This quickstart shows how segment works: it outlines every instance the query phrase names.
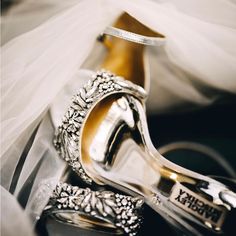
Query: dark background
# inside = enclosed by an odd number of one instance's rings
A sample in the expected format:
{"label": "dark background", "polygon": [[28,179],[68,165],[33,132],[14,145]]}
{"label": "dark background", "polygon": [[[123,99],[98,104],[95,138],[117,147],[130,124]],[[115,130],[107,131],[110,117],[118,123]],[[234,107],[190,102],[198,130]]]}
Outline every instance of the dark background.
{"label": "dark background", "polygon": [[[206,145],[214,149],[226,159],[236,170],[236,157],[235,153],[236,143],[236,102],[232,102],[231,104],[227,104],[215,105],[210,107],[188,112],[176,114],[148,116],[149,131],[154,145],[157,149],[158,148],[166,144],[178,141],[186,141],[195,142]],[[177,163],[204,174],[211,175],[219,175],[228,177],[224,170],[218,165],[209,159],[198,153],[193,153],[189,156],[190,153],[185,151],[179,151],[175,153],[169,153],[172,155],[167,155],[168,158]],[[203,169],[202,163],[206,164]]]}

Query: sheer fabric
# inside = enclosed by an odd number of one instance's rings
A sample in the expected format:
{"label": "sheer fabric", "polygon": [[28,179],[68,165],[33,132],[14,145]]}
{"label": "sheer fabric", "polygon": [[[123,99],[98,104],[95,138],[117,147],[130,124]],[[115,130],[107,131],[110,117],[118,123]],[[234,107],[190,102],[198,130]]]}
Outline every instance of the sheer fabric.
{"label": "sheer fabric", "polygon": [[[18,163],[23,154],[24,149],[34,130],[38,127],[33,143],[25,159],[13,192],[14,196],[19,199],[25,187],[33,175],[33,181],[25,208],[26,213],[34,222],[41,213],[55,184],[59,179],[66,165],[58,157],[52,145],[52,139],[55,125],[60,121],[70,98],[88,78],[104,54],[104,50],[94,50],[94,44],[97,36],[107,25],[111,25],[122,11],[126,11],[146,25],[166,36],[167,42],[164,47],[146,51],[150,61],[151,81],[152,85],[148,106],[151,112],[167,112],[187,106],[198,105],[208,105],[225,95],[236,93],[236,7],[235,2],[224,0],[183,0],[179,1],[171,0],[150,1],[144,0],[133,1],[129,0],[93,0],[70,1],[64,5],[59,1],[42,1],[42,5],[52,4],[47,13],[40,14],[40,10],[35,14],[23,14],[25,9],[29,9],[38,5],[34,1],[26,0],[14,11],[14,7],[3,19],[3,26],[15,29],[14,34],[5,32],[4,41],[14,38],[2,46],[2,71],[1,88],[2,94],[1,105],[2,109],[1,124],[1,171],[2,175],[1,184],[8,192],[11,188]],[[15,212],[22,218],[20,211]],[[90,70],[82,70],[88,67]]]}
{"label": "sheer fabric", "polygon": [[[1,210],[3,214],[4,212],[4,217],[1,217],[1,234],[4,235],[21,235],[30,236],[34,235],[33,230],[32,224],[30,222],[26,214],[20,206],[16,199],[5,189],[2,187],[0,187],[1,189]],[[19,217],[16,216],[21,216]]]}

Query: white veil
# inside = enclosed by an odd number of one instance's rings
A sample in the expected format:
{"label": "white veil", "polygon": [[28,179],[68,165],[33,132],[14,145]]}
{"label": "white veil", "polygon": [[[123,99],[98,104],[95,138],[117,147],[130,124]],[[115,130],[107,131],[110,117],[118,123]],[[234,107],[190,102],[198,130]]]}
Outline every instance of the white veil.
{"label": "white veil", "polygon": [[[151,28],[165,35],[167,39],[166,47],[153,49],[149,52],[151,71],[151,78],[152,88],[148,105],[152,112],[165,112],[176,109],[184,105],[208,105],[223,96],[236,93],[236,6],[233,1],[221,0],[161,0],[157,1],[137,0],[90,0],[70,1],[63,6],[61,1],[45,0],[41,4],[53,4],[53,9],[42,17],[43,13],[23,15],[24,7],[10,10],[8,15],[3,16],[2,23],[4,27],[14,28],[14,33],[7,34],[7,30],[3,31],[3,37],[6,41],[14,36],[19,35],[3,45],[2,50],[1,106],[2,110],[1,123],[1,184],[6,190],[10,191],[14,181],[15,188],[11,191],[18,200],[22,192],[33,175],[33,181],[28,198],[25,205],[26,212],[34,222],[44,207],[53,188],[63,172],[65,165],[57,156],[52,145],[53,127],[63,114],[69,98],[81,85],[83,81],[87,79],[91,71],[80,69],[85,62],[95,60],[88,56],[93,48],[97,36],[104,28],[112,23],[122,11],[126,11],[133,16]],[[18,162],[25,155],[23,151],[29,139],[34,134],[34,141],[24,159],[24,164],[20,171],[18,179],[14,180],[14,176],[18,170]],[[25,0],[22,4],[28,4],[37,5],[34,0]],[[51,114],[47,111],[51,107]],[[25,23],[21,28],[21,22]],[[37,131],[33,134],[37,126]]]}

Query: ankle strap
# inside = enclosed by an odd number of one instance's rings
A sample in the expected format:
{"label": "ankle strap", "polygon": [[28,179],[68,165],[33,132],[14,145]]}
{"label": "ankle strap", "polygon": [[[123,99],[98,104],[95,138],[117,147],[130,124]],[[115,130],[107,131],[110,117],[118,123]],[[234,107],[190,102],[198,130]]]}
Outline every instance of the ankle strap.
{"label": "ankle strap", "polygon": [[110,27],[107,27],[101,35],[101,36],[108,35],[116,37],[129,41],[145,45],[156,46],[160,46],[164,44],[166,40],[166,38],[156,37],[151,37],[138,34],[124,30],[117,28],[109,26]]}

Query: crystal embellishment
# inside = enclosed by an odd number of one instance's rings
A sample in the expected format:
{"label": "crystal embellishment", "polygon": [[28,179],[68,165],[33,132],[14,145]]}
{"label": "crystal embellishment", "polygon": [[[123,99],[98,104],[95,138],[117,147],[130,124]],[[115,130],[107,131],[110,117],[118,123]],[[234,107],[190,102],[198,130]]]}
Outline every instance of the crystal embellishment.
{"label": "crystal embellishment", "polygon": [[73,97],[72,102],[70,106],[62,120],[62,124],[57,128],[55,135],[54,141],[54,145],[56,149],[59,154],[86,183],[91,184],[93,180],[88,175],[84,169],[82,165],[81,158],[81,146],[80,137],[83,123],[90,112],[97,103],[106,97],[112,94],[117,93],[127,93],[137,97],[142,100],[146,98],[146,93],[144,89],[130,82],[119,76],[117,76],[107,71],[102,70],[93,75],[86,85],[81,88],[78,93]]}

